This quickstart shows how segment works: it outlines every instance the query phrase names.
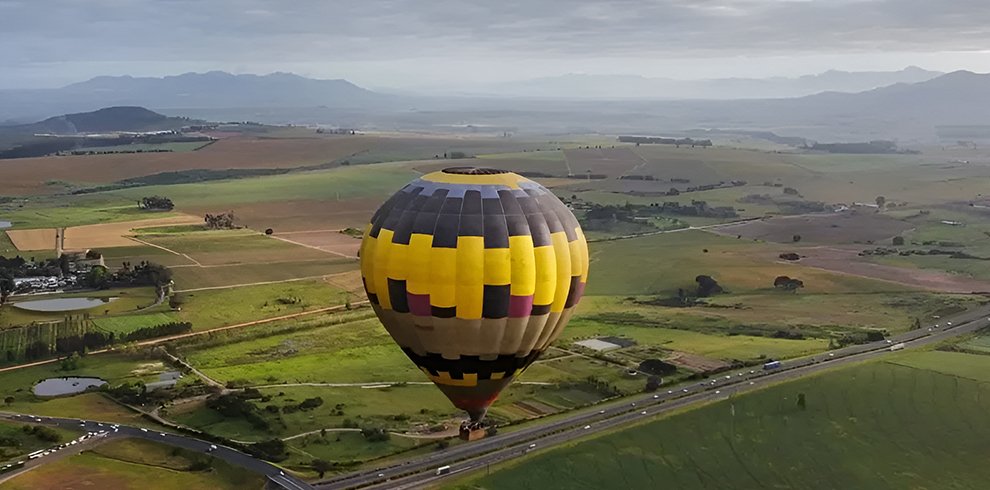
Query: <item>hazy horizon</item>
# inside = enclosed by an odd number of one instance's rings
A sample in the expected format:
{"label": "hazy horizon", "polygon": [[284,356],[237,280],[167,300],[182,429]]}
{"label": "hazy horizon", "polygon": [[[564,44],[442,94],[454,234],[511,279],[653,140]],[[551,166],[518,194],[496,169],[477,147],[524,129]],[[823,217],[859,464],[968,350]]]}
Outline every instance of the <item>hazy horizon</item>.
{"label": "hazy horizon", "polygon": [[261,0],[204,2],[176,0],[166,2],[102,0],[83,3],[59,0],[42,4],[21,0],[0,0],[0,41],[7,49],[0,52],[1,88],[53,88],[103,75],[159,76],[219,70],[235,73],[289,72],[313,78],[343,78],[365,87],[410,90],[428,88],[457,90],[479,83],[521,80],[574,73],[636,75],[653,78],[695,79],[793,77],[830,71],[894,71],[913,65],[936,71],[990,71],[990,52],[984,43],[990,33],[990,5],[972,0],[945,5],[917,0],[752,0],[563,2],[559,0],[497,3],[470,1],[420,3],[406,0],[355,3],[295,2],[275,8]]}

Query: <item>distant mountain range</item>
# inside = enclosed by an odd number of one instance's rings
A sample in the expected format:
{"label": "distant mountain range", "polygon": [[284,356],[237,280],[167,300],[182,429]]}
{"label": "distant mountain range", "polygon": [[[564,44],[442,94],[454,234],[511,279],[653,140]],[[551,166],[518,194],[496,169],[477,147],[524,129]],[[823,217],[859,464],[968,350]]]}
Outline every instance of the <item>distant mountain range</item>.
{"label": "distant mountain range", "polygon": [[66,135],[120,131],[129,131],[138,132],[177,129],[191,123],[187,118],[169,117],[141,107],[125,106],[105,108],[90,112],[69,114],[52,117],[36,123],[14,126],[8,126],[0,127],[1,130],[35,134],[42,133]]}
{"label": "distant mountain range", "polygon": [[[785,136],[797,136],[819,141],[860,141],[874,139],[934,140],[939,126],[970,125],[981,135],[990,124],[990,75],[961,71],[941,75],[911,67],[899,72],[865,74],[835,72],[785,81],[770,79],[760,83],[790,83],[849,88],[854,83],[874,84],[900,77],[908,80],[850,94],[835,90],[799,97],[771,97],[759,99],[615,99],[605,103],[600,99],[481,96],[396,96],[369,91],[342,80],[314,80],[287,74],[259,76],[215,72],[160,78],[102,77],[59,89],[43,90],[0,91],[0,120],[41,115],[30,120],[39,120],[54,114],[86,111],[114,105],[141,105],[167,115],[184,116],[216,121],[247,120],[269,123],[326,124],[353,128],[440,131],[499,131],[540,133],[594,133],[663,135],[678,131],[711,128],[769,131]],[[716,83],[745,83],[735,79]],[[69,120],[46,124],[68,124]]]}
{"label": "distant mountain range", "polygon": [[859,92],[898,83],[914,83],[928,80],[944,74],[912,66],[902,70],[886,72],[852,72],[832,70],[819,74],[790,78],[778,77],[761,79],[749,78],[733,78],[698,80],[680,80],[665,78],[650,78],[634,75],[601,75],[573,74],[492,84],[461,90],[464,94],[485,95],[505,97],[523,97],[569,99],[716,99],[721,100],[738,99],[799,97],[827,91],[848,92]]}
{"label": "distant mountain range", "polygon": [[0,90],[0,120],[25,121],[62,113],[88,111],[111,106],[142,106],[157,109],[183,109],[294,107],[307,107],[354,108],[377,107],[390,102],[391,97],[369,91],[344,80],[317,80],[286,73],[275,73],[267,75],[235,75],[218,71],[203,73],[192,73],[162,77],[103,76],[57,89],[23,90]]}

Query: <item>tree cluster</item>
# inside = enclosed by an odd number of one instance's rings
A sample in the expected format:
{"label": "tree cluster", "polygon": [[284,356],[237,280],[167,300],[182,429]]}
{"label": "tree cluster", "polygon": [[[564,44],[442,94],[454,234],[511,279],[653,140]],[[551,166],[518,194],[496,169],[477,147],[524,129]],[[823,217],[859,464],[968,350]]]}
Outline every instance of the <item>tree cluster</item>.
{"label": "tree cluster", "polygon": [[204,215],[204,220],[206,228],[215,230],[226,229],[231,229],[235,228],[234,221],[235,219],[233,211],[230,211],[225,213],[213,214],[208,213]]}
{"label": "tree cluster", "polygon": [[640,362],[638,369],[643,372],[656,375],[667,376],[674,374],[678,368],[674,365],[658,359],[648,359]]}
{"label": "tree cluster", "polygon": [[709,297],[714,295],[723,293],[724,289],[717,283],[717,281],[710,276],[706,275],[699,275],[694,279],[698,285],[697,292],[697,297]]}
{"label": "tree cluster", "polygon": [[161,324],[154,326],[141,328],[128,333],[122,336],[121,340],[126,342],[186,333],[192,330],[192,324],[189,322],[172,322]]}
{"label": "tree cluster", "polygon": [[171,199],[163,196],[149,196],[147,197],[143,197],[138,203],[139,209],[150,210],[162,210],[169,211],[174,209],[174,204]]}

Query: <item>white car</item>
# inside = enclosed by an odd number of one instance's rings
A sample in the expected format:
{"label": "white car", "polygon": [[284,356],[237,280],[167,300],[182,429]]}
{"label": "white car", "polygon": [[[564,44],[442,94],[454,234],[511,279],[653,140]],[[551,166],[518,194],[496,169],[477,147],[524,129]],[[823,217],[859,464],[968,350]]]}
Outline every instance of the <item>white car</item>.
{"label": "white car", "polygon": [[605,412],[605,410],[601,410],[597,413],[602,414],[606,413]]}
{"label": "white car", "polygon": [[716,390],[715,393],[716,394],[720,394],[720,390]]}
{"label": "white car", "polygon": [[587,430],[591,428],[591,426],[589,425],[587,425],[583,427],[585,428],[583,429]]}
{"label": "white car", "polygon": [[149,432],[147,428],[140,428],[141,432],[145,432],[145,433]]}
{"label": "white car", "polygon": [[668,390],[667,394],[672,394],[673,392],[672,390]]}
{"label": "white car", "polygon": [[659,397],[659,395],[653,395],[652,399],[653,398],[654,399],[658,399]]}
{"label": "white car", "polygon": [[749,384],[752,385],[755,383],[752,381],[750,381]]}
{"label": "white car", "polygon": [[647,411],[642,411],[641,414],[643,415],[647,415]]}
{"label": "white car", "polygon": [[689,391],[687,390],[689,389],[685,388],[681,390],[683,391],[682,392],[686,393]]}
{"label": "white car", "polygon": [[533,443],[528,446],[530,450],[531,449],[532,449],[536,447],[536,445],[537,444]]}
{"label": "white car", "polygon": [[726,379],[728,380],[731,379],[731,375],[726,375],[725,378]]}
{"label": "white car", "polygon": [[165,433],[160,433],[161,438],[162,437],[166,437],[167,434]]}
{"label": "white car", "polygon": [[215,445],[210,445],[209,450],[209,451],[213,452],[211,451],[217,450],[217,446]]}
{"label": "white car", "polygon": [[952,322],[946,322],[947,326],[952,326]]}

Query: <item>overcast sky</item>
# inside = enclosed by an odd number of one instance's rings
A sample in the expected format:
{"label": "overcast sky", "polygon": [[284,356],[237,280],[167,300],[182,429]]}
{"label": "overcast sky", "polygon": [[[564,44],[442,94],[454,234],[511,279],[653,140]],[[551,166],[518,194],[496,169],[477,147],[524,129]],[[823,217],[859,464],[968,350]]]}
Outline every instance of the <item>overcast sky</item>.
{"label": "overcast sky", "polygon": [[159,76],[194,71],[224,70],[237,73],[288,71],[319,78],[344,78],[369,87],[469,86],[480,81],[511,80],[570,73],[636,74],[669,78],[757,77],[816,73],[832,68],[851,70],[894,70],[910,65],[945,71],[960,69],[990,72],[990,0],[584,0],[349,0],[0,0],[0,88],[59,86],[99,75]]}

